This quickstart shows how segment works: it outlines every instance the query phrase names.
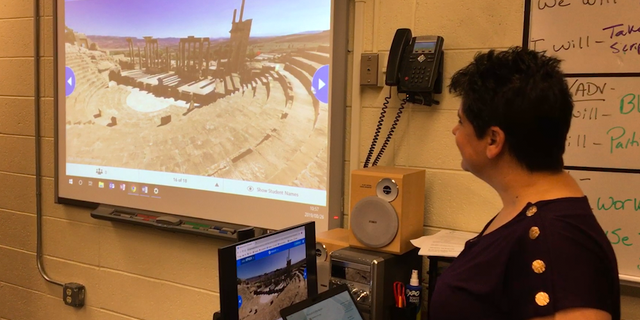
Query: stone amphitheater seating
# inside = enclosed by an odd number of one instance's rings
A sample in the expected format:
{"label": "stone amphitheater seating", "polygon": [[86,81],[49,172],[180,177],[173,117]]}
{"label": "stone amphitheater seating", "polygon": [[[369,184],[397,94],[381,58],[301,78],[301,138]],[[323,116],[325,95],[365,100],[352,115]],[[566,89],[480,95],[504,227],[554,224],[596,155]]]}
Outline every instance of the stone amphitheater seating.
{"label": "stone amphitheater seating", "polygon": [[293,89],[290,82],[282,75],[279,72],[275,71],[271,71],[271,77],[277,81],[280,85],[282,89],[285,96],[285,104],[289,105],[290,106],[293,102],[294,96]]}
{"label": "stone amphitheater seating", "polygon": [[[286,63],[284,70],[288,72],[299,81],[306,90],[308,94],[312,101],[313,108],[316,115],[316,119],[317,121],[317,116],[319,112],[319,101],[316,99],[312,90],[312,75],[310,75],[301,69],[290,63]],[[298,97],[294,98],[298,100]]]}
{"label": "stone amphitheater seating", "polygon": [[303,58],[310,61],[317,63],[321,65],[325,65],[330,64],[330,57],[329,53],[320,52],[316,51],[299,51],[301,52],[296,52],[295,55]]}
{"label": "stone amphitheater seating", "polygon": [[[300,141],[299,148],[292,148],[294,144],[288,146],[278,145],[278,139],[270,139],[264,143],[264,148],[274,148],[278,150],[288,150],[286,154],[291,155],[286,165],[282,166],[276,175],[271,178],[269,182],[282,184],[321,188],[326,188],[327,146],[328,120],[328,106],[319,102],[310,91],[312,74],[318,67],[328,63],[329,58],[328,47],[312,52],[297,52],[291,63],[286,65],[285,70],[294,71],[290,73],[309,91],[309,96],[303,98],[312,100],[316,117],[310,131],[306,127],[295,126],[304,123],[305,116],[294,112],[287,116],[287,127],[282,128],[284,132],[308,132],[306,140]],[[287,83],[287,87],[291,88],[291,80],[284,81],[280,80],[281,86]],[[288,78],[284,73],[283,78]],[[302,97],[296,96],[296,100]],[[292,111],[296,110],[295,106]]]}
{"label": "stone amphitheater seating", "polygon": [[[244,172],[248,175],[258,171],[266,182],[288,185],[295,184],[300,185],[300,178],[308,176],[317,177],[325,174],[309,174],[311,168],[317,167],[324,171],[327,166],[319,166],[318,162],[327,161],[317,158],[326,146],[326,137],[321,134],[326,131],[326,126],[314,126],[314,111],[306,107],[312,100],[307,94],[295,99],[291,106],[286,108],[287,116],[281,119],[275,127],[253,148],[254,152],[244,152],[242,161],[237,161],[232,165],[234,173]],[[299,81],[286,72],[274,77],[279,86],[283,85],[281,93],[289,92],[292,83],[299,90],[303,90]],[[321,181],[310,185],[324,188],[324,182]],[[287,77],[292,79],[287,81]]]}
{"label": "stone amphitheater seating", "polygon": [[312,78],[315,73],[319,68],[323,66],[323,64],[314,61],[298,56],[294,56],[290,58],[290,63],[303,71]]}
{"label": "stone amphitheater seating", "polygon": [[231,76],[226,76],[223,81],[224,81],[225,94],[228,95],[229,95],[239,90],[234,87],[234,86]]}
{"label": "stone amphitheater seating", "polygon": [[[131,152],[131,159],[135,159],[137,166],[151,170],[172,171],[204,175],[208,174],[231,179],[253,179],[288,185],[299,185],[324,187],[326,182],[321,180],[326,169],[326,105],[320,105],[311,92],[311,79],[313,72],[329,57],[321,52],[310,52],[292,58],[282,72],[269,71],[242,85],[230,78],[198,83],[198,86],[212,86],[222,98],[212,104],[196,110],[187,116],[182,116],[187,109],[173,106],[157,112],[149,113],[138,112],[128,107],[125,100],[131,89],[120,86],[108,88],[108,82],[92,69],[91,61],[86,61],[80,56],[70,58],[68,63],[74,70],[79,83],[77,89],[85,89],[74,101],[75,121],[92,120],[99,108],[84,108],[84,106],[100,102],[102,115],[96,122],[105,126],[113,116],[118,124],[109,130],[117,130],[128,144],[123,152]],[[131,138],[141,136],[141,127],[148,136],[153,137],[153,147]],[[179,78],[167,74],[162,83],[168,86],[178,86]],[[134,79],[150,76],[141,72],[125,71],[126,75]],[[190,150],[188,160],[174,154],[177,149]],[[163,126],[159,126],[163,117],[172,121]]]}
{"label": "stone amphitheater seating", "polygon": [[98,112],[98,106],[93,106],[88,102],[94,94],[100,90],[107,87],[108,83],[104,77],[100,74],[89,58],[79,53],[72,50],[68,50],[65,63],[74,71],[76,79],[76,86],[72,95],[67,99],[66,108],[66,116],[68,120],[74,123],[78,121],[85,122],[92,119],[94,114]]}
{"label": "stone amphitheater seating", "polygon": [[101,106],[102,116],[102,120],[96,122],[99,124],[104,124],[110,117],[115,116],[118,121],[118,125],[136,125],[139,127],[144,127],[153,123],[149,118],[149,114],[136,111],[130,108],[127,104],[126,99],[130,93],[130,89],[120,86],[117,86],[102,90],[93,95],[91,99],[92,103]]}
{"label": "stone amphitheater seating", "polygon": [[[219,163],[213,166],[213,170],[210,174],[221,177],[237,179],[268,179],[276,174],[282,164],[281,153],[286,150],[294,150],[296,146],[283,149],[277,149],[281,145],[285,147],[292,143],[292,139],[302,142],[304,135],[300,136],[301,131],[294,126],[306,127],[308,131],[311,126],[313,114],[309,113],[306,120],[294,117],[283,120],[281,116],[285,108],[285,102],[284,90],[274,88],[267,104],[263,99],[253,99],[251,95],[245,95],[238,100],[234,100],[241,95],[235,95],[228,98],[230,103],[243,106],[248,102],[250,106],[242,108],[241,114],[236,114],[234,123],[242,124],[242,126],[235,129],[233,139],[239,139],[236,135],[240,134],[243,141],[248,143],[227,158],[224,163]],[[259,83],[256,87],[256,97],[264,97],[267,87]],[[262,150],[271,156],[266,158],[249,150]],[[271,84],[280,84],[270,76],[266,76]],[[236,120],[245,118],[254,120],[245,122]],[[270,137],[278,137],[281,141],[276,141]],[[273,149],[264,149],[268,145],[272,145]],[[285,122],[296,122],[289,125]],[[262,169],[255,171],[256,167]],[[307,109],[301,107],[300,110]]]}
{"label": "stone amphitheater seating", "polygon": [[318,46],[316,50],[318,52],[329,54],[330,54],[331,50],[331,47],[329,46]]}

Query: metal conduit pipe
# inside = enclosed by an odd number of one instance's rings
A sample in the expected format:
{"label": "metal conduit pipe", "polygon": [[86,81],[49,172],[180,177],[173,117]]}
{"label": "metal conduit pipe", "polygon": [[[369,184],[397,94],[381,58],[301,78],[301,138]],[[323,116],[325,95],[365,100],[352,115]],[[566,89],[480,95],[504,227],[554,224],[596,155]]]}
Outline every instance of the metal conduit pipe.
{"label": "metal conduit pipe", "polygon": [[40,167],[41,163],[40,138],[40,87],[39,83],[40,79],[40,61],[39,56],[40,52],[39,48],[40,38],[40,23],[39,14],[40,8],[38,0],[34,0],[33,5],[34,9],[33,13],[34,17],[34,22],[33,26],[34,34],[33,40],[34,46],[34,115],[35,155],[35,191],[37,232],[36,259],[37,266],[41,276],[47,281],[62,287],[64,284],[54,280],[48,276],[44,268],[43,262],[42,243],[42,223],[41,192],[41,172]]}

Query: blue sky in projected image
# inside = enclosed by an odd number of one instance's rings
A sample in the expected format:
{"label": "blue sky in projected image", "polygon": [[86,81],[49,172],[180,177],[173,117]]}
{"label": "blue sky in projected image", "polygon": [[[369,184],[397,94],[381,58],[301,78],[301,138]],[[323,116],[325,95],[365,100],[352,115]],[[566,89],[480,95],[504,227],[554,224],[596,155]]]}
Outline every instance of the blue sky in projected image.
{"label": "blue sky in projected image", "polygon": [[[66,25],[75,31],[89,35],[138,37],[151,36],[158,38],[191,36],[217,38],[228,38],[234,9],[238,9],[239,17],[242,0],[65,0],[65,13]],[[330,30],[330,20],[331,0],[246,0],[243,20],[253,19],[251,37],[287,35],[311,31]]]}
{"label": "blue sky in projected image", "polygon": [[[287,250],[279,253],[242,265],[237,270],[237,277],[241,279],[246,279],[267,273],[286,266]],[[292,264],[298,262],[306,257],[305,252],[306,245],[298,245],[300,246],[293,247],[290,252]]]}

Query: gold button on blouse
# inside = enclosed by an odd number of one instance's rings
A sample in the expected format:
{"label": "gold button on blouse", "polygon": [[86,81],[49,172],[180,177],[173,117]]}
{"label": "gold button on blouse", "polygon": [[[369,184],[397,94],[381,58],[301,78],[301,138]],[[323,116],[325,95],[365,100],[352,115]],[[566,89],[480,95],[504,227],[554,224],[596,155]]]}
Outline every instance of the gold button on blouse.
{"label": "gold button on blouse", "polygon": [[538,227],[531,227],[529,231],[529,235],[530,239],[534,240],[540,235],[540,231]]}
{"label": "gold button on blouse", "polygon": [[548,294],[544,292],[540,292],[536,294],[535,299],[536,303],[540,306],[545,306],[549,303],[550,299]]}
{"label": "gold button on blouse", "polygon": [[531,227],[531,229],[529,229],[529,239],[530,237],[532,241],[533,240],[537,239],[540,234],[540,228],[536,227]]}
{"label": "gold button on blouse", "polygon": [[526,215],[529,216],[529,217],[534,215],[537,211],[537,207],[535,205],[530,207],[529,207],[526,212]]}
{"label": "gold button on blouse", "polygon": [[546,264],[541,260],[537,260],[532,263],[532,268],[534,272],[539,274],[543,273],[546,269]]}

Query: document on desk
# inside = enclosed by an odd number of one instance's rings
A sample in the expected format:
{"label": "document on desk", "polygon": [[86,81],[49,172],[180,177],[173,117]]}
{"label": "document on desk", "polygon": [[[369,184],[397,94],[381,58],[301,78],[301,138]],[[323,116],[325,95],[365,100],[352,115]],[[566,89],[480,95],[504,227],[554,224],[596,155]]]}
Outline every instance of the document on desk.
{"label": "document on desk", "polygon": [[466,241],[478,235],[475,233],[450,230],[442,230],[435,234],[422,237],[411,241],[412,244],[420,249],[419,254],[427,256],[457,257],[463,249]]}

